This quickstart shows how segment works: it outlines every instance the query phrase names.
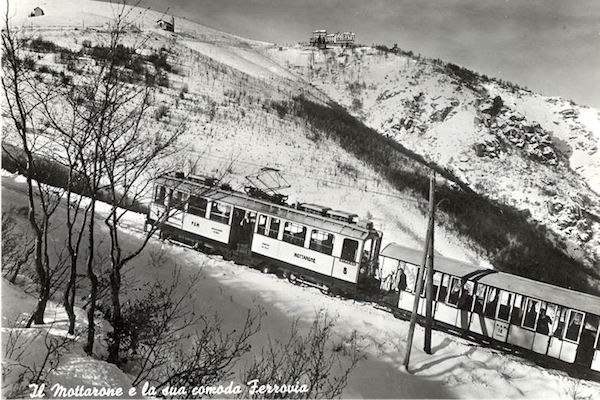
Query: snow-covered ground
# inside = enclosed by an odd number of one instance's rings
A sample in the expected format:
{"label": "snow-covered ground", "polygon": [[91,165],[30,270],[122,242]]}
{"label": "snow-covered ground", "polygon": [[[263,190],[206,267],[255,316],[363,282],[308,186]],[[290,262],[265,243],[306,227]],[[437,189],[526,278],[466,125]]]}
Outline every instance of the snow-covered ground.
{"label": "snow-covered ground", "polygon": [[[236,327],[242,320],[247,310],[261,306],[266,313],[263,319],[261,332],[254,338],[253,349],[259,349],[270,338],[284,341],[289,334],[291,323],[299,318],[301,330],[307,329],[317,312],[325,312],[336,319],[335,334],[342,336],[357,331],[367,356],[352,374],[344,393],[345,398],[563,398],[600,398],[600,384],[572,379],[562,372],[544,369],[518,357],[475,346],[459,338],[438,332],[433,335],[433,355],[426,355],[421,349],[422,328],[418,327],[411,362],[412,373],[407,373],[402,366],[408,323],[370,305],[324,295],[315,289],[295,286],[273,275],[266,275],[252,269],[157,240],[151,240],[147,248],[132,266],[130,274],[136,277],[135,285],[157,281],[167,285],[172,277],[172,267],[181,267],[182,283],[199,273],[203,275],[192,297],[198,310],[215,311],[224,319],[224,327]],[[51,382],[67,385],[86,384],[111,385],[128,387],[132,379],[113,366],[83,355],[80,343],[74,345],[61,361],[59,368],[49,378]],[[8,333],[7,323],[33,309],[35,298],[3,280],[2,305],[3,335]],[[23,178],[4,173],[2,179],[2,208],[22,205],[25,198]],[[124,222],[125,249],[136,244],[142,237],[142,215],[129,213]],[[53,327],[57,335],[64,335],[65,316],[61,306],[51,303],[46,314],[48,324],[55,320]],[[153,266],[149,258],[152,253],[161,251],[166,256],[163,266]],[[32,347],[32,357],[43,353],[42,341]],[[57,225],[55,232],[57,240],[65,236],[65,229]],[[85,326],[84,312],[78,309],[78,326]],[[104,227],[98,226],[100,237],[104,232]],[[129,286],[127,293],[132,293],[134,288]],[[101,214],[106,207],[99,207]],[[63,207],[57,212],[65,213]]]}
{"label": "snow-covered ground", "polygon": [[[363,110],[370,124],[379,129],[399,106],[394,96],[400,96],[398,71],[408,73],[410,82],[419,82],[419,65],[409,58],[374,59],[363,64],[340,55],[333,65],[303,50],[271,47],[208,28],[176,17],[176,36],[153,27],[162,12],[136,9],[136,25],[152,38],[147,45],[153,49],[167,48],[181,72],[169,75],[172,87],[159,89],[155,103],[169,106],[168,116],[152,124],[167,129],[184,119],[187,124],[184,147],[177,161],[183,165],[196,163],[198,172],[227,172],[235,187],[243,184],[244,176],[263,166],[281,168],[293,185],[287,192],[292,200],[319,203],[358,213],[363,218],[371,217],[377,227],[385,232],[384,243],[392,241],[420,247],[425,231],[425,219],[422,204],[409,193],[396,191],[368,167],[331,140],[318,135],[305,121],[290,115],[280,116],[268,107],[269,100],[287,100],[291,94],[302,93],[324,102],[328,98],[298,77],[310,77],[331,97],[350,107],[347,84],[369,76],[374,82],[363,91]],[[305,330],[318,310],[324,309],[338,318],[336,331],[340,336],[356,329],[367,347],[368,357],[352,375],[344,397],[488,397],[572,398],[577,396],[598,396],[600,385],[588,382],[577,382],[556,371],[548,371],[518,358],[475,347],[457,338],[438,333],[434,334],[434,356],[415,350],[411,363],[416,374],[407,374],[401,367],[407,324],[368,305],[328,297],[315,290],[297,287],[269,275],[154,240],[136,262],[132,272],[147,281],[169,282],[172,270],[151,268],[150,253],[165,249],[170,264],[182,266],[186,277],[201,271],[204,276],[194,297],[197,306],[215,309],[234,328],[249,307],[262,306],[267,312],[257,346],[263,345],[267,336],[286,339],[293,319],[299,317]],[[99,32],[114,15],[115,4],[82,0],[11,0],[12,23],[63,46],[78,50],[85,38],[95,43],[102,38]],[[471,164],[460,159],[481,132],[463,129],[473,123],[473,113],[463,104],[473,100],[469,95],[457,94],[449,87],[442,98],[429,101],[432,108],[453,107],[451,97],[460,96],[460,103],[443,128],[437,127],[424,137],[403,133],[403,141],[444,164],[459,165],[455,172],[472,183],[498,177],[470,167],[467,175],[459,167]],[[57,381],[73,383],[112,382],[119,385],[131,379],[105,363],[84,356],[77,345],[64,360],[68,362],[55,373]],[[436,227],[436,252],[483,266],[491,266],[468,241],[443,227]],[[31,310],[35,300],[3,281],[3,319]],[[2,180],[3,208],[24,203],[22,179],[4,173]],[[130,245],[140,238],[143,216],[131,214],[123,223]],[[571,156],[572,166],[594,186],[594,153],[579,169]],[[591,131],[598,122],[595,113],[582,110],[578,119]],[[50,313],[57,309],[55,329],[65,329],[62,308],[53,303]],[[42,7],[47,15],[30,19],[26,16],[36,6]],[[389,105],[376,101],[383,90],[388,89]],[[40,63],[49,63],[55,68],[61,68],[52,56],[44,56]],[[428,77],[424,88],[446,87]],[[307,66],[311,63],[326,65],[319,74]],[[125,42],[136,39],[136,33],[124,35]],[[513,178],[496,185],[521,183]],[[83,324],[83,313],[80,309],[79,325]],[[59,226],[56,238],[64,233]],[[84,364],[90,373],[82,374]],[[189,91],[179,92],[185,85]]]}

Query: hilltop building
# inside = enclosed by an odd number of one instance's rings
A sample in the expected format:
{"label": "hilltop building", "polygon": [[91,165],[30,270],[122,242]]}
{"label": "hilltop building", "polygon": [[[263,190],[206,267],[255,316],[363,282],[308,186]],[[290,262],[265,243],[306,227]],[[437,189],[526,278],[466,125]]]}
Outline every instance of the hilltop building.
{"label": "hilltop building", "polygon": [[35,7],[31,13],[30,12],[29,17],[34,17],[41,16],[45,15],[43,9],[39,7]]}
{"label": "hilltop building", "polygon": [[345,32],[327,33],[327,30],[315,30],[312,34],[310,41],[310,45],[321,48],[326,48],[327,45],[334,46],[349,47],[354,45],[355,37],[355,33],[347,31]]}
{"label": "hilltop building", "polygon": [[157,27],[158,27],[166,31],[174,32],[175,23],[174,18],[172,15],[170,21],[167,20],[162,18],[156,21]]}

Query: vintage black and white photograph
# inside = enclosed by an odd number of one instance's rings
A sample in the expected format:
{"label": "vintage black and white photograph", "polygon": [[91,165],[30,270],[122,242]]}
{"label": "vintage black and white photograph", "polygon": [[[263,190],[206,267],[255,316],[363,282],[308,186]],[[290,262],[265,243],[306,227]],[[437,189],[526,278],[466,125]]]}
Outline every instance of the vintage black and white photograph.
{"label": "vintage black and white photograph", "polygon": [[589,0],[0,0],[1,32],[1,332],[1,398],[168,399],[529,399],[600,400],[600,1]]}

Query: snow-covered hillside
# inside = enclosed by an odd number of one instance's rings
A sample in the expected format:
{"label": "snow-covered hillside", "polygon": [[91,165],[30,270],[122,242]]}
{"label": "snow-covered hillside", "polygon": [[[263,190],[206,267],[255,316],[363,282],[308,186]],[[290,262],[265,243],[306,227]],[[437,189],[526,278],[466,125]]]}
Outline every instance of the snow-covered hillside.
{"label": "snow-covered hillside", "polygon": [[[139,42],[140,35],[146,38],[144,46],[146,52],[167,50],[169,61],[177,70],[169,74],[169,87],[162,87],[155,95],[155,109],[162,105],[167,111],[164,117],[149,124],[156,129],[170,129],[184,120],[186,124],[186,133],[180,142],[181,156],[176,160],[184,171],[194,164],[196,173],[215,173],[227,170],[229,179],[236,188],[244,185],[244,176],[264,166],[280,168],[293,187],[286,191],[291,202],[302,201],[327,204],[359,214],[361,218],[372,218],[378,229],[385,230],[384,242],[394,241],[420,246],[425,233],[424,199],[396,190],[371,168],[343,149],[334,141],[317,132],[302,119],[291,115],[281,115],[272,105],[272,101],[285,101],[296,95],[303,95],[316,102],[327,103],[327,97],[259,51],[267,44],[246,40],[178,18],[174,34],[156,28],[153,21],[164,16],[161,12],[135,9],[128,11],[136,28],[122,36],[125,45]],[[74,51],[82,50],[85,40],[93,44],[102,43],[103,29],[119,9],[115,4],[82,0],[70,0],[63,2],[25,0],[11,6],[12,24],[23,29],[26,35],[42,38]],[[481,250],[473,246],[467,239],[439,225],[435,249],[442,254],[487,267],[491,266]],[[67,71],[58,54],[42,54],[37,63],[59,71]],[[31,18],[25,17],[37,4],[44,9],[45,16]],[[75,66],[85,72],[90,60],[82,59]]]}
{"label": "snow-covered hillside", "polygon": [[264,53],[313,84],[382,134],[393,138],[405,146],[441,166],[450,170],[473,190],[492,199],[530,213],[531,220],[548,228],[550,237],[567,253],[591,267],[600,268],[600,116],[597,110],[580,106],[560,98],[544,97],[508,84],[482,77],[456,66],[439,61],[420,58],[404,52],[372,48],[314,50],[301,47],[284,48],[273,46],[264,48]]}
{"label": "snow-covered hillside", "polygon": [[[336,318],[335,337],[342,337],[356,331],[367,356],[352,374],[343,396],[349,398],[539,398],[553,399],[580,398],[600,399],[600,384],[571,378],[562,372],[544,369],[518,357],[479,347],[462,339],[435,331],[432,344],[433,355],[429,356],[420,349],[423,330],[418,326],[411,364],[412,374],[407,373],[402,366],[408,323],[370,305],[328,296],[313,288],[295,286],[282,279],[214,257],[152,239],[148,247],[130,268],[129,276],[133,277],[124,295],[124,302],[147,282],[159,282],[168,286],[173,276],[170,268],[153,265],[151,256],[161,253],[165,264],[181,267],[181,282],[189,281],[200,272],[203,276],[195,288],[193,299],[196,309],[208,313],[217,311],[227,327],[239,326],[247,310],[260,306],[265,311],[260,334],[255,337],[252,344],[254,349],[262,347],[268,339],[286,341],[292,321],[298,318],[302,331],[308,329],[317,311]],[[75,342],[62,357],[56,371],[49,376],[48,381],[74,387],[79,385],[129,388],[133,378],[110,364],[82,355],[81,342]],[[2,285],[3,339],[21,328],[14,327],[13,322],[24,317],[34,307],[35,298],[3,280]],[[20,206],[25,199],[25,184],[23,178],[4,173],[2,181],[2,207]],[[43,335],[50,328],[53,335],[64,335],[65,316],[61,305],[51,303],[46,314],[48,325],[36,327]],[[123,223],[124,248],[132,246],[143,237],[141,223],[143,215],[129,213]],[[32,345],[23,361],[38,362],[45,353],[42,334]],[[57,225],[53,231],[57,240],[65,236],[67,228]],[[105,323],[97,334],[101,338],[109,328]],[[78,310],[80,324],[85,325],[83,311]],[[100,214],[109,208],[99,203]],[[106,228],[99,224],[98,231],[104,233]],[[5,357],[3,367],[11,361]],[[65,213],[65,208],[61,207],[58,212]]]}
{"label": "snow-covered hillside", "polygon": [[[425,229],[425,199],[409,189],[395,187],[372,165],[340,145],[339,141],[280,105],[299,95],[324,106],[332,99],[341,103],[381,133],[395,138],[405,146],[447,168],[476,192],[532,212],[532,219],[550,226],[558,244],[590,265],[598,262],[598,158],[592,143],[597,143],[598,118],[594,111],[519,91],[509,94],[503,86],[488,81],[479,92],[463,87],[450,75],[439,71],[440,65],[408,57],[380,54],[377,50],[365,48],[354,51],[320,53],[257,42],[214,30],[178,17],[174,34],[155,28],[156,20],[165,16],[160,10],[126,9],[132,23],[122,37],[125,45],[144,42],[141,54],[166,54],[172,69],[167,75],[168,83],[157,88],[147,122],[153,129],[170,130],[183,121],[187,127],[173,164],[187,172],[223,174],[235,189],[244,186],[244,176],[265,166],[279,168],[293,186],[285,192],[291,200],[319,203],[358,213],[384,232],[384,245],[391,241],[421,247]],[[263,344],[268,336],[284,340],[295,317],[307,328],[316,311],[323,309],[338,317],[337,336],[357,330],[369,356],[352,376],[344,396],[353,398],[440,397],[595,397],[600,391],[597,383],[579,382],[559,372],[546,370],[513,356],[507,356],[440,333],[434,334],[433,357],[417,350],[413,357],[414,376],[400,368],[408,325],[369,305],[325,296],[316,290],[293,286],[281,280],[232,263],[153,240],[131,270],[144,281],[169,283],[170,270],[149,268],[151,253],[166,251],[170,264],[183,266],[184,278],[193,276],[201,267],[206,276],[193,296],[197,306],[216,309],[232,328],[250,306],[260,306],[268,312],[257,347]],[[102,43],[110,23],[120,8],[113,3],[82,0],[11,0],[11,23],[25,35],[49,41],[74,52]],[[73,348],[51,379],[69,384],[125,385],[129,377]],[[434,249],[440,254],[493,268],[484,249],[466,233],[458,233],[443,223],[452,218],[439,211]],[[41,74],[57,71],[75,75],[93,74],[94,60],[82,55],[67,67],[57,51],[35,53],[36,70]],[[3,335],[10,334],[9,322],[33,308],[34,298],[3,282]],[[22,178],[2,175],[2,208],[24,203]],[[133,214],[124,220],[123,231],[130,245],[140,239],[144,216]],[[48,312],[56,312],[56,336],[64,335],[62,309],[54,302]],[[493,122],[487,115],[498,92],[504,102]],[[33,18],[26,17],[38,5],[46,15]],[[3,140],[11,142],[10,124],[3,125]],[[513,137],[509,125],[528,132]],[[55,231],[57,240],[64,236],[63,225]],[[78,376],[85,366],[92,372]]]}

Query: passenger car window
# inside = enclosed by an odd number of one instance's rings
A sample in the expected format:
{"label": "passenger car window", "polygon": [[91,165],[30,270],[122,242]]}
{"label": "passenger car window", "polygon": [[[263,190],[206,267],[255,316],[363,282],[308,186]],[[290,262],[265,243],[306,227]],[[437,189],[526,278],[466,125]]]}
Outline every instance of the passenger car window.
{"label": "passenger car window", "polygon": [[[449,282],[449,276],[445,274],[442,276],[442,280],[440,288],[438,295],[438,302],[443,303],[445,303],[447,299],[448,288]],[[415,285],[411,285],[413,286],[409,286],[413,292],[415,288]]]}
{"label": "passenger car window", "polygon": [[187,201],[189,195],[186,193],[178,190],[173,193],[171,207],[182,211],[186,209],[185,208]]}
{"label": "passenger car window", "polygon": [[257,227],[257,233],[261,235],[266,235],[267,229],[267,216],[263,215],[259,215]]}
{"label": "passenger car window", "polygon": [[280,225],[280,220],[276,218],[271,217],[270,226],[268,233],[269,237],[277,239],[279,231]]}
{"label": "passenger car window", "polygon": [[304,226],[295,224],[290,222],[286,222],[284,226],[283,241],[299,246],[304,246],[304,240],[305,242],[307,228]]}
{"label": "passenger car window", "polygon": [[163,186],[157,186],[155,192],[155,202],[158,203],[164,204],[165,203],[166,195],[166,188]]}
{"label": "passenger car window", "polygon": [[563,337],[566,319],[568,310],[562,307],[558,306],[557,317],[558,315],[557,320],[553,327],[554,332],[553,332],[552,336],[562,339]]}
{"label": "passenger car window", "polygon": [[316,230],[312,230],[310,239],[309,248],[324,254],[331,255],[333,249],[334,235],[329,233]]}
{"label": "passenger car window", "polygon": [[210,215],[210,219],[219,222],[226,224],[230,223],[229,222],[229,218],[231,213],[231,206],[220,202],[213,201],[211,207]]}
{"label": "passenger car window", "polygon": [[523,320],[522,326],[530,329],[534,329],[536,324],[540,301],[528,298],[526,302],[525,313]]}
{"label": "passenger car window", "polygon": [[343,240],[343,243],[341,255],[341,259],[346,261],[355,262],[356,259],[356,255],[358,247],[358,242],[355,240],[349,239],[347,238]]}
{"label": "passenger car window", "polygon": [[578,341],[583,321],[583,313],[575,310],[570,310],[569,319],[565,336],[566,339],[576,342]]}
{"label": "passenger car window", "polygon": [[482,284],[478,284],[475,292],[475,296],[473,308],[473,312],[474,312],[478,314],[482,314],[483,312],[483,307],[485,299],[486,288],[488,288],[486,286]]}
{"label": "passenger car window", "polygon": [[452,277],[451,279],[450,292],[448,299],[448,304],[455,305],[457,305],[459,300],[460,292],[461,290],[460,279],[456,277]]}
{"label": "passenger car window", "polygon": [[538,319],[536,327],[536,332],[545,335],[549,335],[550,329],[552,325],[553,321],[554,313],[555,315],[554,305],[549,305],[545,302],[542,302],[540,308]]}
{"label": "passenger car window", "polygon": [[208,203],[206,199],[199,197],[191,196],[189,200],[188,213],[202,217],[206,217],[206,211]]}
{"label": "passenger car window", "polygon": [[495,317],[498,302],[497,289],[492,287],[490,287],[487,292],[487,296],[484,313],[486,317],[493,318]]}
{"label": "passenger car window", "polygon": [[523,315],[522,310],[522,301],[523,299],[522,295],[516,294],[515,296],[514,303],[511,315],[511,324],[518,325],[520,325],[522,320]]}
{"label": "passenger car window", "polygon": [[499,300],[500,304],[498,310],[497,319],[508,322],[513,299],[513,294],[509,292],[505,291],[501,291]]}

